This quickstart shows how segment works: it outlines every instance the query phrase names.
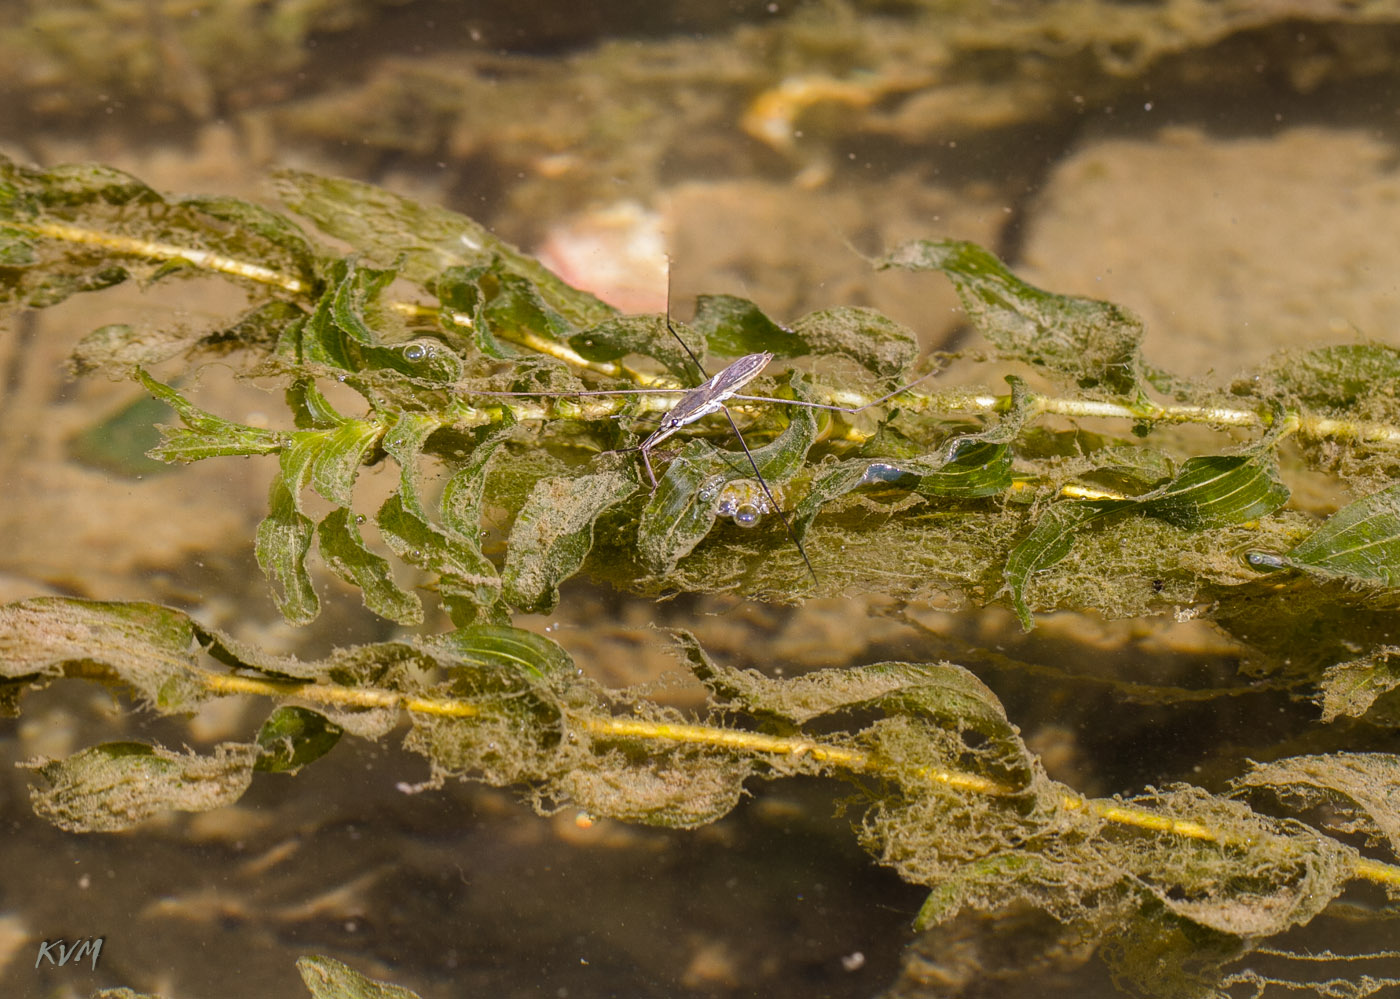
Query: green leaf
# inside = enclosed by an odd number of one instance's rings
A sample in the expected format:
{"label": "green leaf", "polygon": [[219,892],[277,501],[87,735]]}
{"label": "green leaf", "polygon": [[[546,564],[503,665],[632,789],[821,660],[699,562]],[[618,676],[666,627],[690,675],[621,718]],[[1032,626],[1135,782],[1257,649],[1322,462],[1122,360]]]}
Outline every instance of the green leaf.
{"label": "green leaf", "polygon": [[352,258],[345,261],[344,276],[331,291],[330,318],[341,333],[356,343],[366,346],[381,346],[384,342],[382,333],[371,327],[369,320],[372,311],[378,327],[383,318],[379,300],[384,290],[398,276],[394,269],[378,269],[362,265]]}
{"label": "green leaf", "polygon": [[517,340],[523,340],[536,336],[563,343],[568,340],[574,328],[563,315],[552,308],[533,283],[527,279],[511,273],[494,273],[482,282],[491,286],[481,309],[485,327],[495,337]]}
{"label": "green leaf", "polygon": [[164,198],[136,177],[116,168],[96,163],[60,164],[46,171],[24,168],[6,161],[8,179],[23,177],[31,181],[31,194],[37,202],[50,209],[71,208],[95,204],[126,207],[163,204]]}
{"label": "green leaf", "polygon": [[289,330],[279,347],[279,353],[288,354],[291,361],[302,364],[317,364],[348,371],[357,369],[355,357],[344,331],[334,318],[337,291],[350,274],[351,262],[337,259],[331,266],[327,286],[306,321]]}
{"label": "green leaf", "polygon": [[262,264],[299,279],[309,288],[316,285],[315,252],[303,230],[287,217],[258,204],[223,195],[198,195],[179,199],[180,206],[225,223],[241,236],[255,235],[264,241],[269,251],[274,248],[281,253],[265,252],[256,259]]}
{"label": "green leaf", "polygon": [[972,498],[996,495],[1006,492],[1012,485],[1012,452],[1008,445],[979,439],[978,435],[957,437],[934,455],[914,458],[878,459],[854,459],[831,466],[814,479],[808,493],[793,512],[792,522],[794,530],[801,538],[823,506],[858,488],[869,485],[889,485],[921,495]]}
{"label": "green leaf", "polygon": [[929,663],[885,662],[862,668],[872,681],[889,684],[891,689],[868,702],[885,713],[903,713],[949,725],[963,731],[973,731],[988,739],[1015,740],[1015,729],[1008,720],[1001,702],[990,689],[968,669],[949,662]]}
{"label": "green leaf", "polygon": [[721,356],[734,357],[767,351],[778,357],[795,357],[809,352],[806,343],[789,330],[772,321],[752,301],[731,295],[699,295],[696,301],[696,313],[690,325],[693,330],[703,338],[710,351]]}
{"label": "green leaf", "polygon": [[1259,456],[1231,455],[1227,456],[1196,456],[1185,461],[1176,477],[1163,488],[1127,502],[1137,504],[1142,512],[1188,530],[1201,530],[1255,520],[1276,510],[1288,500],[1289,490],[1277,477],[1270,460]]}
{"label": "green leaf", "polygon": [[1052,505],[1037,515],[1031,532],[1012,549],[1003,568],[1004,592],[1008,593],[1014,610],[1023,628],[1028,631],[1034,629],[1034,619],[1025,598],[1025,588],[1032,574],[1056,563],[1067,555],[1078,532],[1088,524],[1111,511],[1098,504],[1083,502],[1067,502]]}
{"label": "green leaf", "polygon": [[423,639],[420,644],[436,653],[449,655],[464,662],[480,666],[501,667],[539,679],[555,677],[569,678],[575,674],[574,662],[565,650],[548,638],[526,630],[509,626],[475,625]]}
{"label": "green leaf", "polygon": [[162,606],[140,602],[98,602],[56,597],[32,599],[0,606],[0,677],[58,676],[66,663],[100,661],[116,671],[123,681],[142,694],[150,704],[166,712],[192,711],[205,699],[206,691],[189,681],[186,668],[196,648],[196,630],[186,615]]}
{"label": "green leaf", "polygon": [[639,488],[634,475],[615,471],[574,477],[549,477],[536,482],[519,513],[509,535],[505,566],[502,576],[504,597],[510,604],[528,612],[541,613],[549,611],[558,603],[558,584],[578,572],[593,544],[594,523],[603,512],[623,501]]}
{"label": "green leaf", "polygon": [[257,528],[255,550],[258,564],[274,587],[274,598],[283,617],[292,625],[309,624],[319,614],[319,603],[305,563],[315,528],[314,522],[300,511],[295,497],[280,476],[273,481],[270,492],[270,512]]}
{"label": "green leaf", "polygon": [[312,379],[297,379],[286,391],[287,406],[293,411],[295,425],[301,429],[327,430],[336,428],[345,422],[346,418],[337,412],[317,387]]}
{"label": "green leaf", "polygon": [[465,367],[461,357],[441,340],[433,336],[420,336],[412,340],[375,351],[371,359],[371,367],[380,370],[390,369],[408,376],[417,384],[451,386],[460,380]]}
{"label": "green leaf", "polygon": [[320,521],[317,530],[319,552],[326,565],[342,579],[361,590],[366,607],[375,614],[403,625],[419,625],[423,619],[423,610],[418,595],[403,590],[394,580],[392,569],[386,559],[368,550],[354,521],[356,517],[351,510],[343,507],[334,510]]}
{"label": "green leaf", "polygon": [[[519,352],[500,343],[492,333],[484,308],[487,297],[480,284],[481,279],[492,270],[487,266],[472,267],[452,266],[431,278],[428,286],[439,299],[439,326],[453,342],[476,347],[485,356],[497,359],[517,358]],[[462,335],[463,324],[468,324],[472,335],[470,339]]]}
{"label": "green leaf", "polygon": [[314,999],[420,999],[417,994],[403,987],[367,978],[341,962],[322,956],[308,956],[297,959],[297,969]]}
{"label": "green leaf", "polygon": [[164,462],[191,462],[211,457],[270,454],[281,450],[284,445],[283,435],[265,429],[246,426],[218,417],[190,404],[176,390],[153,379],[139,368],[136,373],[143,386],[156,398],[173,408],[187,428],[161,426],[162,442],[147,453],[150,457]]}
{"label": "green leaf", "polygon": [[[577,352],[588,360],[601,362],[617,360],[629,354],[643,355],[659,361],[673,374],[688,384],[693,383],[697,374],[695,361],[677,339],[691,332],[681,323],[671,322],[669,328],[667,318],[661,315],[637,315],[610,318],[570,337],[568,343]],[[704,361],[704,344],[692,333],[691,350]]]}
{"label": "green leaf", "polygon": [[909,329],[873,310],[854,307],[840,307],[808,313],[789,328],[777,324],[749,300],[729,295],[702,295],[697,298],[697,310],[691,325],[713,352],[723,356],[737,356],[764,351],[786,358],[815,354],[820,355],[838,354],[852,359],[883,379],[902,374],[918,353],[917,339]]}
{"label": "green leaf", "polygon": [[[495,567],[482,555],[479,545],[479,508],[475,511],[477,523],[462,531],[455,528],[463,522],[445,516],[443,529],[432,525],[420,495],[416,461],[428,436],[440,426],[436,419],[425,414],[402,413],[385,436],[384,449],[401,465],[400,490],[383,502],[375,520],[383,538],[398,557],[438,576],[438,590],[455,624],[464,625],[493,614],[501,586]],[[484,482],[486,461],[509,432],[507,428],[488,428],[486,438],[492,442],[484,454],[473,453],[466,466],[454,475],[443,495],[444,510],[462,503],[466,487],[461,477],[476,475],[483,481],[476,484],[478,491]]]}
{"label": "green leaf", "polygon": [[936,926],[951,918],[964,908],[982,899],[1008,894],[1008,887],[1028,882],[1032,873],[1042,877],[1055,875],[1044,858],[1028,852],[1009,852],[982,857],[962,865],[938,881],[924,901],[914,920],[914,929],[921,931]]}
{"label": "green leaf", "polygon": [[638,549],[645,567],[659,575],[665,575],[708,534],[717,518],[714,502],[726,482],[742,477],[740,468],[730,466],[727,458],[707,441],[695,439],[686,443],[671,461],[643,510],[637,533]]}
{"label": "green leaf", "polygon": [[217,746],[213,755],[180,754],[141,743],[121,742],[97,745],[62,760],[25,763],[47,781],[48,788],[30,787],[31,801],[36,813],[57,827],[72,832],[98,832],[125,829],[165,810],[206,811],[237,802],[249,785],[258,749],[252,744],[226,743]]}
{"label": "green leaf", "polygon": [[[0,220],[16,223],[8,232],[26,232],[25,225],[101,232],[105,238],[49,238],[31,234],[29,245],[37,259],[25,268],[21,243],[11,252],[20,254],[0,281],[0,299],[11,299],[39,307],[55,304],[72,294],[124,281],[134,272],[153,279],[173,275],[192,276],[208,273],[172,246],[202,256],[211,254],[248,262],[311,287],[313,283],[311,250],[289,221],[261,207],[229,198],[166,199],[137,179],[112,168],[89,164],[66,165],[47,170],[26,169],[0,156]],[[258,294],[267,294],[267,283],[233,269],[223,273],[225,280],[250,283]],[[143,253],[133,253],[126,241],[145,247]]]}
{"label": "green leaf", "polygon": [[670,750],[651,749],[650,758],[639,766],[615,755],[598,765],[572,769],[560,779],[561,790],[588,814],[673,829],[692,829],[713,823],[733,810],[745,795],[744,782],[759,768],[753,759],[721,752],[678,747]]}
{"label": "green leaf", "polygon": [[349,506],[352,501],[353,484],[366,455],[379,441],[384,432],[384,427],[376,421],[346,420],[337,428],[327,431],[296,431],[290,436],[300,444],[305,442],[312,450],[309,474],[311,486],[323,497],[336,505]]}
{"label": "green leaf", "polygon": [[259,751],[254,770],[267,772],[295,772],[329,752],[339,741],[343,729],[318,712],[297,706],[282,706],[275,709],[259,729],[256,740]]}
{"label": "green leaf", "polygon": [[459,379],[464,368],[461,358],[449,343],[462,340],[456,335],[441,338],[424,334],[409,339],[402,315],[382,301],[383,294],[398,275],[397,270],[370,268],[351,258],[336,261],[330,269],[329,284],[306,321],[286,327],[277,351],[291,363],[324,365],[344,371],[373,372],[379,381],[351,380],[350,384],[366,395],[366,384],[384,383],[391,371],[399,373],[412,385],[451,385]]}
{"label": "green leaf", "polygon": [[[1012,406],[995,424],[980,432],[957,435],[943,442],[936,453],[893,457],[857,458],[830,466],[817,476],[793,515],[793,530],[802,538],[822,506],[864,485],[889,485],[921,495],[969,499],[1002,494],[1013,486],[1013,454],[1011,446],[1032,414],[1032,398],[1023,381],[1014,377],[1009,378],[1013,388]],[[886,444],[891,436],[898,438],[897,452],[909,444],[887,426],[869,444]]]}
{"label": "green leaf", "polygon": [[450,540],[455,569],[440,579],[440,593],[454,623],[463,626],[488,618],[506,618],[506,610],[497,606],[501,593],[501,583],[495,567],[485,556],[480,547],[483,499],[488,470],[500,447],[510,438],[516,425],[515,417],[507,410],[503,421],[498,425],[481,428],[476,432],[476,444],[463,464],[447,482],[439,504],[442,524]]}
{"label": "green leaf", "polygon": [[1057,503],[1040,512],[1030,533],[1012,550],[1003,569],[1004,588],[1024,628],[1029,631],[1035,624],[1024,596],[1025,586],[1033,573],[1051,566],[1067,555],[1077,535],[1102,516],[1131,511],[1156,518],[1188,531],[1198,531],[1255,520],[1283,506],[1290,492],[1277,478],[1270,462],[1265,456],[1232,455],[1228,456],[1199,456],[1188,459],[1170,482],[1142,496],[1128,499]]}
{"label": "green leaf", "polygon": [[916,335],[905,326],[871,309],[852,307],[837,307],[807,314],[794,323],[792,333],[805,344],[808,352],[815,354],[840,354],[856,361],[882,379],[892,379],[904,373],[917,356],[919,347]]}
{"label": "green leaf", "polygon": [[[501,341],[529,342],[531,338],[540,337],[560,343],[567,341],[576,328],[565,315],[553,308],[532,281],[512,271],[498,259],[493,259],[488,265],[470,268],[454,267],[433,278],[430,285],[440,302],[439,325],[447,341],[467,349],[474,347],[488,357],[514,360],[531,355]],[[463,323],[470,324],[471,338],[463,335]]]}
{"label": "green leaf", "polygon": [[1321,576],[1342,578],[1389,587],[1400,586],[1400,482],[1345,506],[1330,517],[1325,523],[1286,554],[1283,559],[1286,564]]}
{"label": "green leaf", "polygon": [[952,280],[974,326],[1006,355],[1069,377],[1081,389],[1098,395],[1135,399],[1140,395],[1141,363],[1139,347],[1143,334],[1142,322],[1122,307],[1092,299],[1052,294],[1021,281],[991,254],[972,243],[952,240],[933,241],[921,240],[906,244],[878,262],[880,269],[941,270]]}
{"label": "green leaf", "polygon": [[124,375],[134,366],[149,366],[182,354],[190,361],[202,356],[222,357],[240,351],[264,355],[271,354],[287,330],[305,319],[306,313],[294,303],[278,300],[263,303],[240,316],[232,323],[202,332],[190,329],[183,324],[162,323],[157,326],[136,327],[126,324],[107,324],[85,336],[70,354],[69,363],[75,374],[86,375],[101,370],[115,370]]}
{"label": "green leaf", "polygon": [[998,698],[979,680],[963,667],[947,663],[882,662],[858,667],[816,670],[799,676],[776,679],[753,670],[735,669],[714,664],[691,634],[677,633],[677,641],[695,676],[710,690],[712,698],[728,707],[801,725],[833,713],[896,703],[887,700],[898,694],[896,709],[963,723],[971,721],[985,736],[1005,736],[1012,732]]}
{"label": "green leaf", "polygon": [[32,266],[40,262],[34,235],[19,229],[0,225],[0,268],[23,268]]}

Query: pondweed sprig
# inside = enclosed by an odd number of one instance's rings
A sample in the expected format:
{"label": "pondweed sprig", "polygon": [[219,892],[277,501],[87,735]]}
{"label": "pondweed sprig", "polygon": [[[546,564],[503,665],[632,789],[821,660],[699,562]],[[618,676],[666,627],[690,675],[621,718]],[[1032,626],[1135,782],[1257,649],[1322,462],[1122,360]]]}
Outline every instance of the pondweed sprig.
{"label": "pondweed sprig", "polygon": [[[603,714],[563,708],[557,721],[562,728],[601,742],[623,741],[646,745],[661,744],[729,752],[762,762],[772,757],[811,762],[827,771],[866,775],[913,787],[923,782],[977,795],[1010,796],[1025,792],[974,772],[923,766],[905,772],[896,761],[826,738],[803,735],[778,735],[717,723],[692,723],[663,718]],[[489,703],[459,697],[415,695],[371,686],[347,686],[314,680],[294,680],[209,669],[190,661],[178,661],[186,680],[213,696],[254,695],[279,701],[302,703],[334,711],[395,711],[436,718],[471,719],[499,710]],[[1108,823],[1229,846],[1252,845],[1229,829],[1176,818],[1118,799],[1090,799],[1061,786],[1058,806],[1069,811],[1080,811]],[[123,684],[123,671],[91,660],[59,662],[65,678]],[[1400,866],[1354,856],[1351,876],[1400,889]],[[8,606],[12,614],[38,611],[57,621],[65,610],[91,612],[90,605],[35,602]],[[946,663],[931,667],[885,663],[888,672],[905,665],[911,678],[925,679],[924,671],[943,671],[975,690],[976,681],[959,668]],[[297,757],[296,738],[278,735],[293,743],[289,751],[260,736],[260,747],[273,759]],[[705,659],[691,640],[690,646],[699,674],[709,680],[726,675]],[[522,632],[519,637],[532,644],[538,637]],[[820,683],[830,677],[808,677],[809,682]],[[159,706],[168,711],[178,706],[168,703]],[[169,803],[179,808],[179,797]],[[298,762],[312,762],[303,755]]]}
{"label": "pondweed sprig", "polygon": [[[988,688],[957,664],[890,662],[779,679],[717,665],[685,634],[679,649],[709,700],[690,715],[583,678],[562,647],[511,624],[516,612],[552,610],[567,579],[581,572],[643,594],[722,591],[794,602],[821,591],[1010,605],[1029,629],[1037,612],[1062,607],[1122,616],[1168,611],[1208,619],[1253,648],[1276,684],[1320,692],[1325,717],[1391,718],[1400,677],[1391,631],[1400,583],[1400,351],[1377,343],[1335,345],[1288,355],[1222,387],[1191,385],[1143,362],[1139,321],[1118,306],[1034,289],[979,247],[953,240],[912,242],[877,264],[947,274],[997,361],[1018,366],[1006,393],[925,381],[856,417],[787,404],[815,400],[856,407],[910,381],[919,351],[912,332],[869,309],[829,308],[781,325],[735,296],[702,296],[677,345],[663,316],[621,316],[462,216],[352,182],[284,172],[277,183],[288,208],[352,250],[323,247],[290,216],[231,198],[167,199],[125,174],[95,166],[33,170],[0,161],[0,298],[13,307],[41,307],[126,280],[217,274],[248,292],[245,314],[199,334],[108,325],[77,345],[74,368],[128,372],[177,415],[151,456],[175,463],[238,455],[276,456],[268,507],[253,546],[286,620],[306,624],[321,607],[309,554],[360,591],[373,613],[409,628],[429,620],[420,593],[434,592],[453,630],[340,650],[317,663],[269,655],[158,605],[33,599],[0,607],[0,674],[7,703],[58,676],[126,685],[160,713],[187,713],[213,697],[256,694],[277,703],[254,738],[191,754],[130,741],[93,746],[62,760],[36,761],[35,809],[67,830],[120,829],[164,809],[210,809],[238,799],[258,771],[298,770],[332,749],[343,733],[379,740],[407,719],[407,746],[428,759],[431,784],[458,777],[518,788],[536,807],[690,828],[728,813],[753,779],[802,774],[842,778],[856,787],[858,836],[879,860],[931,891],[919,921],[932,927],[963,909],[1031,904],[1055,917],[1073,940],[1109,940],[1119,971],[1164,994],[1214,995],[1232,956],[1313,917],[1353,880],[1400,891],[1400,869],[1360,848],[1396,853],[1398,758],[1383,752],[1328,753],[1243,765],[1228,794],[1179,785],[1128,798],[1089,798],[1049,778]],[[814,369],[761,382],[739,409],[752,439],[753,466],[711,440],[727,426],[694,424],[652,491],[637,472],[638,417],[668,410],[694,378],[688,351],[729,357],[766,352]],[[198,405],[177,366],[213,354],[283,388],[290,416],[280,428],[238,423]],[[1326,519],[1287,509],[1289,465],[1302,461],[1360,494]],[[813,582],[784,530],[738,530],[755,465],[810,554]],[[1193,454],[1161,425],[1197,424],[1234,434],[1217,450]],[[362,468],[383,462],[397,471],[386,497],[370,510],[355,485]],[[1208,936],[1220,957],[1162,978],[1163,955],[1191,953]],[[1248,803],[1269,794],[1314,822],[1273,818]],[[1077,425],[1088,419],[1131,424],[1121,438]]]}
{"label": "pondweed sprig", "polygon": [[[1128,799],[1089,799],[1046,776],[989,690],[965,669],[950,663],[882,663],[779,680],[714,664],[689,635],[678,635],[680,652],[711,698],[707,715],[695,719],[582,677],[565,651],[545,637],[506,626],[477,625],[436,636],[343,649],[318,662],[266,656],[165,607],[45,598],[0,607],[4,675],[9,695],[60,677],[126,685],[158,712],[178,715],[220,696],[259,695],[278,704],[249,743],[221,743],[207,756],[124,742],[92,746],[65,760],[32,762],[45,786],[33,789],[35,810],[63,828],[80,831],[124,828],[162,809],[204,810],[237,800],[258,771],[297,770],[331,750],[344,732],[380,739],[408,716],[407,747],[427,758],[434,783],[458,776],[519,788],[541,811],[573,806],[590,815],[672,826],[707,824],[736,806],[746,780],[803,774],[843,777],[857,789],[862,840],[877,857],[933,890],[920,919],[935,923],[967,905],[1002,906],[1023,898],[1101,934],[1135,911],[1169,936],[1180,920],[1259,940],[1310,918],[1351,880],[1367,880],[1400,891],[1400,869],[1300,823],[1268,818],[1239,800],[1181,787]],[[1280,795],[1325,795],[1346,828],[1385,837],[1392,819],[1374,790],[1400,765],[1385,753],[1334,757],[1300,757],[1255,767],[1239,780],[1239,794],[1270,787]]]}

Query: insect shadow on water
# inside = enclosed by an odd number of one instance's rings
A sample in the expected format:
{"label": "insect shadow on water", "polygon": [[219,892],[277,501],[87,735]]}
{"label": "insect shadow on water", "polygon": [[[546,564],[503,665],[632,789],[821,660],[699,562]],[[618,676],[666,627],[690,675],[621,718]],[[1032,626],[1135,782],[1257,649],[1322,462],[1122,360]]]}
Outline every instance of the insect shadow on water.
{"label": "insect shadow on water", "polygon": [[691,388],[606,389],[571,391],[498,391],[470,390],[467,394],[490,397],[525,397],[548,398],[601,397],[633,395],[679,395],[679,399],[661,418],[660,425],[632,450],[638,450],[653,491],[659,486],[650,459],[652,450],[686,426],[710,415],[723,412],[771,509],[776,513],[799,553],[813,582],[817,581],[815,570],[805,549],[773,494],[726,403],[731,400],[799,406],[853,415],[882,404],[915,386],[935,373],[931,371],[875,399],[853,408],[809,401],[739,394],[741,389],[759,376],[776,355],[766,351],[741,356],[710,377],[698,356],[675,329],[670,317],[670,276],[668,267],[666,327],[683,349],[704,381]]}

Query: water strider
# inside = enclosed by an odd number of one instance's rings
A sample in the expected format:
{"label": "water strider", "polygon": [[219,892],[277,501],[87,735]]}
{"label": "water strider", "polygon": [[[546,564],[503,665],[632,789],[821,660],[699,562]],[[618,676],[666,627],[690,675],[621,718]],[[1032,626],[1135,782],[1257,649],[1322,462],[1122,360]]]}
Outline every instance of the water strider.
{"label": "water strider", "polygon": [[[774,358],[772,353],[764,351],[739,357],[713,376],[708,375],[698,357],[679,335],[669,319],[669,293],[666,327],[684,350],[704,381],[694,387],[677,389],[640,389],[588,390],[569,392],[539,392],[471,391],[472,395],[499,397],[565,397],[679,394],[679,400],[661,417],[660,425],[637,446],[653,491],[658,484],[650,459],[650,451],[686,426],[710,415],[722,412],[739,442],[770,509],[776,513],[797,549],[812,579],[816,581],[816,573],[802,544],[772,493],[726,403],[731,400],[792,405],[848,414],[855,414],[883,403],[931,376],[930,372],[876,399],[854,408],[806,401],[739,394],[741,389],[759,376]],[[751,526],[755,519],[741,526]]]}

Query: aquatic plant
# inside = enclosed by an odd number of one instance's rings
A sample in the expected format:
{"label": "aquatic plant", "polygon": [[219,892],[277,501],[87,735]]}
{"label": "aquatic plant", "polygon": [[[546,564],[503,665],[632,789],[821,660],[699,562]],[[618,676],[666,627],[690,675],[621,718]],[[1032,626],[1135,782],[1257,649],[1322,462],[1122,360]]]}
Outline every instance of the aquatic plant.
{"label": "aquatic plant", "polygon": [[[462,216],[354,182],[283,171],[276,180],[283,203],[349,251],[309,234],[291,216],[233,198],[165,198],[130,176],[97,165],[37,170],[0,162],[0,295],[11,308],[38,308],[122,282],[216,275],[245,289],[250,307],[232,322],[201,330],[103,326],[77,345],[74,368],[128,373],[176,415],[150,455],[172,464],[255,454],[278,459],[255,552],[287,622],[309,624],[321,608],[310,557],[361,592],[368,610],[403,627],[450,621],[449,630],[345,648],[313,662],[266,652],[167,606],[42,597],[0,607],[0,690],[11,713],[25,692],[61,677],[129,687],[152,711],[181,716],[218,697],[260,695],[272,708],[258,732],[202,755],[139,742],[96,744],[63,759],[32,761],[34,810],[69,831],[120,830],[165,809],[206,810],[237,800],[259,771],[296,771],[331,751],[343,735],[382,740],[407,718],[406,746],[428,760],[434,784],[459,777],[517,789],[535,807],[681,828],[708,824],[734,808],[749,781],[805,774],[849,781],[859,839],[878,860],[930,891],[918,922],[935,927],[964,910],[1032,907],[1052,917],[1066,941],[1100,943],[1126,987],[1151,994],[1195,996],[1283,981],[1241,962],[1271,938],[1312,919],[1354,882],[1380,886],[1390,906],[1400,888],[1399,758],[1358,740],[1343,750],[1241,764],[1224,794],[1180,784],[1125,797],[1092,798],[1050,777],[987,686],[953,662],[884,662],[782,678],[715,664],[690,634],[675,634],[676,653],[709,694],[705,710],[692,715],[584,677],[560,644],[512,624],[514,614],[555,608],[563,582],[580,573],[643,595],[721,592],[796,603],[817,593],[858,592],[1012,608],[1028,630],[1036,612],[1060,607],[1118,617],[1169,612],[1206,619],[1259,651],[1255,669],[1322,705],[1324,722],[1346,716],[1388,725],[1400,683],[1390,631],[1400,577],[1399,350],[1366,342],[1290,354],[1220,388],[1188,383],[1143,361],[1140,323],[1121,307],[1032,288],[976,245],[924,240],[894,250],[876,266],[943,272],[991,348],[963,359],[1014,367],[1003,393],[923,379],[858,417],[791,404],[816,401],[854,407],[911,383],[919,369],[914,334],[870,309],[828,308],[783,326],[734,296],[702,296],[694,321],[673,328],[699,356],[769,352],[812,369],[758,382],[740,408],[755,462],[811,554],[812,575],[777,517],[744,531],[757,512],[750,464],[715,441],[729,425],[696,423],[651,492],[633,457],[640,416],[668,410],[696,377],[665,316],[621,316]],[[282,429],[238,423],[205,409],[151,369],[176,360],[188,372],[210,357],[283,387],[290,418]],[[1326,518],[1287,508],[1289,463],[1322,472],[1362,495]],[[398,474],[376,507],[356,497],[360,471],[389,461]],[[1169,430],[1185,424],[1216,431],[1219,448],[1191,450]],[[1115,420],[1126,434],[1088,433],[1073,420]],[[1368,994],[1395,981],[1357,977],[1349,994]],[[330,385],[354,391],[358,408],[332,404]]]}

